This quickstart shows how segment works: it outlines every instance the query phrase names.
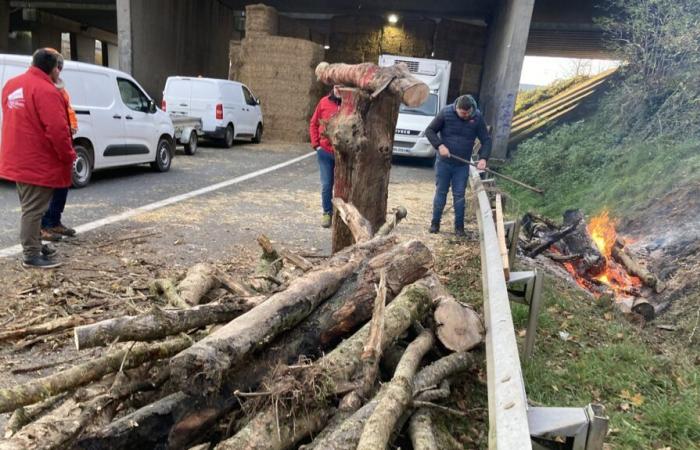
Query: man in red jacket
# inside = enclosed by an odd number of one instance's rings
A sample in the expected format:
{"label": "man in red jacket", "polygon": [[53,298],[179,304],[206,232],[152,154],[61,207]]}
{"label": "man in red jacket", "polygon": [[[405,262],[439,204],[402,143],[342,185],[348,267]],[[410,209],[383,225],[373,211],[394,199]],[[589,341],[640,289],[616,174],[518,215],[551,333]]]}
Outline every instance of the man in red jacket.
{"label": "man in red jacket", "polygon": [[23,250],[24,267],[51,268],[60,265],[48,258],[55,250],[41,246],[41,217],[47,209],[54,189],[68,187],[71,183],[72,166],[76,155],[73,149],[68,115],[65,100],[54,84],[58,80],[63,64],[63,57],[53,49],[39,49],[34,53],[32,65],[27,72],[8,81],[2,91],[2,141],[0,145],[0,177],[16,183],[22,211],[20,237]]}
{"label": "man in red jacket", "polygon": [[311,119],[309,131],[311,144],[316,151],[320,170],[321,186],[321,194],[323,213],[321,226],[328,229],[331,225],[332,209],[332,201],[334,178],[335,159],[333,146],[328,138],[325,134],[325,129],[328,122],[339,110],[341,101],[339,91],[338,93],[339,86],[334,86],[331,92],[320,100]]}

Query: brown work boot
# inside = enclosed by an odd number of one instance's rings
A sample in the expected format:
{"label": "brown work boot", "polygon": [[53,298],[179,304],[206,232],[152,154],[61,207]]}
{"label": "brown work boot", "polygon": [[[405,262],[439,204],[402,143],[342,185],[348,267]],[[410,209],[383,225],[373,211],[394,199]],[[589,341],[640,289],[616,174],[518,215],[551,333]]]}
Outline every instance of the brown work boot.
{"label": "brown work boot", "polygon": [[47,228],[47,232],[48,231],[55,234],[72,237],[76,235],[76,230],[65,226],[63,224],[59,224],[58,226]]}
{"label": "brown work boot", "polygon": [[41,240],[46,241],[48,241],[57,242],[62,240],[62,236],[53,232],[48,229],[41,228]]}

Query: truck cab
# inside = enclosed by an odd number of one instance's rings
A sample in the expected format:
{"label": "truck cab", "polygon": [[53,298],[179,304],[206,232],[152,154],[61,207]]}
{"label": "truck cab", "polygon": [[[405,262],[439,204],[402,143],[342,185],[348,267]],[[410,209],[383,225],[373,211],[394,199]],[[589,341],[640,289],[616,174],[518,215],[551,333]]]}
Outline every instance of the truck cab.
{"label": "truck cab", "polygon": [[451,65],[450,61],[389,55],[381,55],[379,59],[379,66],[389,66],[400,63],[405,64],[413,76],[427,84],[430,89],[429,95],[424,103],[416,107],[411,107],[401,104],[396,127],[393,146],[393,155],[423,158],[434,158],[435,150],[424,135],[427,127],[437,114],[446,104],[450,77]]}

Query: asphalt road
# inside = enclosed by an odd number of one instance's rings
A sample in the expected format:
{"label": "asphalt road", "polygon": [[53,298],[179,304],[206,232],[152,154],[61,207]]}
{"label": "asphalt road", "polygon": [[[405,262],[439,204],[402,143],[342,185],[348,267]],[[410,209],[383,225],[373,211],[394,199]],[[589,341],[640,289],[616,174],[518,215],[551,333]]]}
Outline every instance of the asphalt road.
{"label": "asphalt road", "polygon": [[[77,226],[171,197],[250,173],[291,159],[309,152],[308,146],[296,144],[262,144],[258,145],[238,144],[231,149],[200,147],[196,156],[185,156],[179,148],[169,173],[155,173],[147,165],[105,170],[96,172],[90,185],[82,189],[74,189],[70,191],[63,221],[67,226]],[[248,187],[263,191],[269,186],[270,199],[262,204],[252,205],[254,209],[266,209],[273,216],[276,209],[274,193],[304,190],[312,194],[314,198],[319,189],[318,170],[314,156],[293,165],[225,189],[219,193],[230,201]],[[0,248],[4,248],[18,243],[20,208],[14,184],[0,180]],[[429,183],[432,178],[432,170],[424,161],[396,161],[392,173],[392,182],[412,182]],[[315,208],[311,201],[306,201],[306,208]]]}

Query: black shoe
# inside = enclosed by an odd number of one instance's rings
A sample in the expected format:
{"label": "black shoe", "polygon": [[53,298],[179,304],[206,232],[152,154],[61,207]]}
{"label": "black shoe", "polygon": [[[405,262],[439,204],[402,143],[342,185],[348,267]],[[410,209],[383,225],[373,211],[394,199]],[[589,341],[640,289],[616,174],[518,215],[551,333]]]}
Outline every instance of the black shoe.
{"label": "black shoe", "polygon": [[41,256],[36,256],[29,259],[25,259],[23,262],[23,266],[27,268],[31,268],[48,269],[55,268],[61,266],[61,263],[52,261],[43,255],[39,255]]}
{"label": "black shoe", "polygon": [[41,253],[43,256],[50,257],[56,254],[57,250],[54,248],[48,245],[44,244],[41,248]]}
{"label": "black shoe", "polygon": [[439,232],[440,230],[440,225],[439,223],[431,222],[430,228],[429,229],[429,233],[435,234]]}
{"label": "black shoe", "polygon": [[455,232],[455,236],[458,237],[466,237],[466,234],[464,229],[456,229]]}

